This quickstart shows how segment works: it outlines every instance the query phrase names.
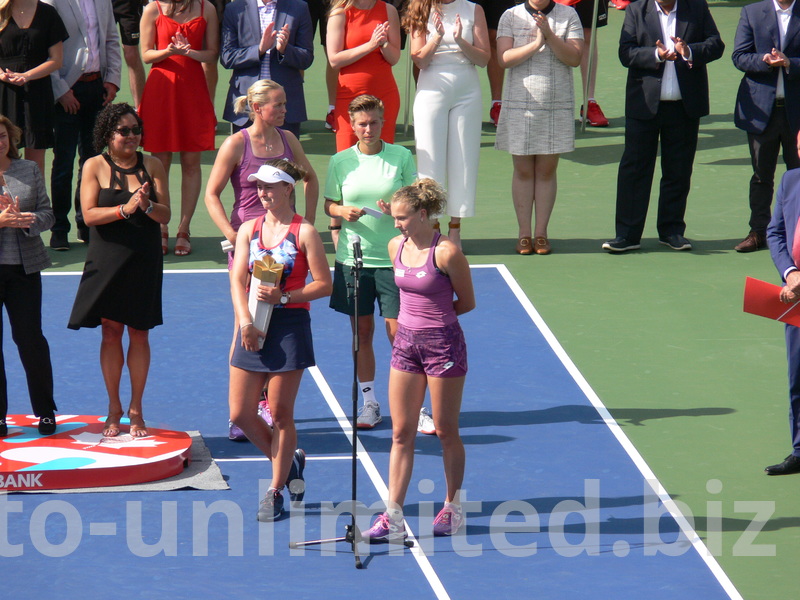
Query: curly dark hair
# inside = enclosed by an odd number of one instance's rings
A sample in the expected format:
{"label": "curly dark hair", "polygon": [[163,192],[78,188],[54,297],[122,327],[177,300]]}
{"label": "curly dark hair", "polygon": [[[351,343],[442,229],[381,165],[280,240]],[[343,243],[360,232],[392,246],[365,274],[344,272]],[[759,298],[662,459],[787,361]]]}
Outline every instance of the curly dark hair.
{"label": "curly dark hair", "polygon": [[124,115],[129,114],[133,115],[138,123],[139,127],[143,127],[143,122],[133,107],[126,103],[117,103],[108,105],[99,112],[96,118],[93,134],[95,148],[97,152],[102,152],[107,146],[120,120]]}

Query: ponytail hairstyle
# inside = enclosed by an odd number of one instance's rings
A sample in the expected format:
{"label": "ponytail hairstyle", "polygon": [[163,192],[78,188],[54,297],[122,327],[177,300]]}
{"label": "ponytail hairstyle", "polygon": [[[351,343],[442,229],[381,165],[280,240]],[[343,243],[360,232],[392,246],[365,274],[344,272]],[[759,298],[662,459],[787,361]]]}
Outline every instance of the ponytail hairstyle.
{"label": "ponytail hairstyle", "polygon": [[264,165],[276,168],[282,171],[290,176],[298,183],[306,177],[307,173],[298,163],[284,159],[270,159],[265,162]]}
{"label": "ponytail hairstyle", "polygon": [[428,178],[423,178],[410,185],[401,188],[395,192],[391,199],[391,203],[401,202],[405,203],[416,212],[425,210],[428,218],[432,218],[444,213],[447,202],[446,194],[441,186],[435,180]]}
{"label": "ponytail hairstyle", "polygon": [[233,107],[235,113],[239,114],[248,113],[250,120],[254,120],[255,114],[252,107],[256,103],[263,104],[267,102],[269,93],[278,90],[283,90],[283,86],[269,79],[263,79],[255,82],[248,88],[247,94],[236,98]]}

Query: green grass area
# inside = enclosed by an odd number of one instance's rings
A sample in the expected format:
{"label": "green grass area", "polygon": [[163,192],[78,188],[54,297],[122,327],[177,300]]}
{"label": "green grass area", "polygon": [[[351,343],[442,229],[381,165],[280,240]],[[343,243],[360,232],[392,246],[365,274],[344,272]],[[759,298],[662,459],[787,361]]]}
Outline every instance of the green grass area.
{"label": "green grass area", "polygon": [[[520,257],[514,254],[516,224],[510,197],[511,157],[493,149],[494,129],[484,124],[476,218],[466,220],[462,228],[465,250],[472,263],[506,263],[561,343],[672,496],[688,506],[701,536],[720,539],[710,518],[721,507],[720,563],[746,599],[792,598],[795,584],[791,577],[800,548],[797,502],[800,477],[768,478],[761,472],[765,465],[780,461],[790,450],[787,422],[787,385],[782,326],[741,313],[744,276],[778,280],[767,251],[738,256],[731,248],[748,233],[748,182],[751,175],[745,134],[734,128],[732,114],[740,74],[729,61],[741,3],[715,2],[711,8],[727,47],[723,58],[710,66],[712,115],[703,119],[687,216],[687,235],[696,245],[692,253],[676,253],[658,245],[654,223],[647,224],[642,251],[616,257],[600,251],[601,242],[614,236],[615,171],[622,151],[625,72],[615,54],[623,13],[611,9],[610,25],[599,32],[600,55],[597,97],[612,125],[578,134],[576,151],[563,157],[559,169],[559,194],[550,227],[553,255]],[[312,118],[300,139],[323,182],[335,139],[322,125],[327,106],[322,52],[318,50],[317,61],[307,73],[307,105]],[[194,252],[189,258],[167,257],[167,269],[223,267],[220,238],[201,201],[192,228]],[[774,502],[773,513],[761,516],[763,529],[749,550],[739,545],[755,514],[746,501]],[[58,270],[80,270],[85,250],[76,244],[71,252],[52,254]],[[216,105],[220,115],[229,73],[221,69]],[[173,166],[171,194],[178,199],[180,180]],[[405,58],[395,70],[398,81],[406,79]],[[398,142],[413,148],[413,136],[401,134]],[[204,155],[204,175],[210,170],[214,153]],[[490,319],[493,306],[483,305],[477,308]],[[484,89],[484,115],[488,115],[488,89]],[[326,225],[320,202],[318,224]],[[691,591],[682,591],[676,598],[692,598]],[[531,355],[531,372],[535,374],[536,356]],[[772,555],[752,556],[758,550]],[[582,443],[565,438],[564,444]],[[232,202],[228,187],[226,205]]]}

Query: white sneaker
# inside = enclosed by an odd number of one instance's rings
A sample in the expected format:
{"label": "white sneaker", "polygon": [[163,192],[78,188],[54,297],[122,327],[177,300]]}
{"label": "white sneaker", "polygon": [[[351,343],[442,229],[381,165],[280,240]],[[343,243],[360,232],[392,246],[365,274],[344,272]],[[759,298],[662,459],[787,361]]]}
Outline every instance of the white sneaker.
{"label": "white sneaker", "polygon": [[371,429],[383,421],[380,413],[380,405],[376,402],[367,402],[361,407],[357,421],[357,427],[360,429]]}
{"label": "white sneaker", "polygon": [[417,432],[428,435],[436,435],[436,430],[432,416],[428,408],[424,407],[420,410]]}

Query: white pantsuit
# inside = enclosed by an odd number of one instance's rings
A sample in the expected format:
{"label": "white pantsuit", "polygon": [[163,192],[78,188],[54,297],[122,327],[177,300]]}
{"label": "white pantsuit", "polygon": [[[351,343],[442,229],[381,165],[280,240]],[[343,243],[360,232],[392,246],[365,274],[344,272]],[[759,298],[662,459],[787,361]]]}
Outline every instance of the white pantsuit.
{"label": "white pantsuit", "polygon": [[[476,68],[463,53],[453,39],[453,30],[456,14],[460,15],[463,26],[462,37],[471,43],[475,4],[466,0],[456,0],[452,3],[441,5],[445,36],[429,65],[420,72],[413,110],[418,172],[420,178],[430,177],[445,187],[448,197],[447,216],[460,218],[474,216],[480,145],[482,104],[480,84]],[[429,18],[428,36],[437,35]]]}

